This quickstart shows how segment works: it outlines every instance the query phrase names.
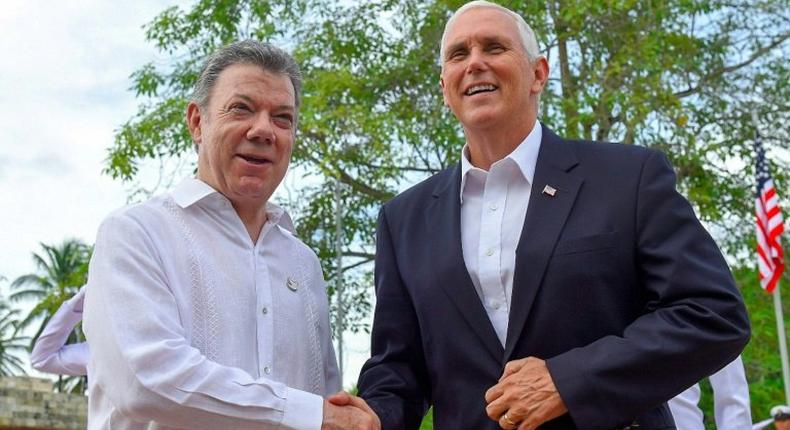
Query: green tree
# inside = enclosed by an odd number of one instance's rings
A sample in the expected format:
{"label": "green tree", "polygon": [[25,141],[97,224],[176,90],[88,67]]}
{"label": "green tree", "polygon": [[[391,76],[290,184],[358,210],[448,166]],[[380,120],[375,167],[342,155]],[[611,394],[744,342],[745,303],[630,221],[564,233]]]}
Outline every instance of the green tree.
{"label": "green tree", "polygon": [[[126,182],[136,182],[140,163],[149,159],[179,162],[192,159],[192,144],[185,127],[184,108],[203,57],[225,43],[244,38],[270,40],[293,51],[305,74],[304,99],[293,162],[304,177],[290,208],[298,221],[299,235],[318,252],[329,279],[335,274],[334,245],[341,240],[352,287],[350,326],[357,327],[358,317],[366,312],[376,215],[381,203],[412,184],[456,162],[463,144],[462,129],[443,104],[439,87],[438,46],[445,21],[462,0],[374,0],[363,2],[339,2],[324,0],[197,0],[188,8],[169,7],[144,27],[146,36],[168,59],[165,66],[147,63],[134,73],[132,89],[140,99],[139,112],[121,126],[108,152],[106,172]],[[775,167],[774,175],[778,188],[788,190],[790,91],[790,43],[790,11],[785,0],[731,1],[711,0],[571,0],[515,1],[500,2],[523,15],[533,27],[553,70],[542,98],[541,121],[568,137],[615,141],[663,149],[676,166],[680,186],[736,267],[752,265],[752,143],[757,127]],[[343,228],[340,238],[333,229],[335,180],[342,182]],[[762,123],[756,127],[750,118],[755,110]]]}
{"label": "green tree", "polygon": [[8,376],[24,374],[23,361],[18,355],[26,350],[28,338],[20,334],[18,317],[20,311],[9,307],[2,297],[0,297],[0,376]]}
{"label": "green tree", "polygon": [[[36,322],[41,321],[35,333],[30,339],[29,348],[33,346],[51,317],[65,301],[72,297],[87,280],[87,271],[91,248],[79,240],[69,239],[57,245],[40,244],[43,253],[33,253],[33,259],[37,269],[35,273],[25,274],[15,279],[11,284],[13,292],[10,296],[11,301],[31,300],[36,303],[27,315],[18,324],[20,329],[24,329]],[[56,385],[58,391],[84,392],[86,388],[83,378],[59,376]],[[78,325],[68,338],[67,343],[81,342],[85,339]]]}
{"label": "green tree", "polygon": [[[185,127],[184,109],[202,58],[217,47],[239,38],[269,39],[292,50],[303,68],[305,83],[299,137],[292,161],[306,177],[291,208],[298,215],[300,235],[319,253],[329,278],[334,274],[334,243],[343,241],[353,286],[367,285],[365,277],[351,270],[372,261],[375,218],[379,205],[399,191],[456,161],[464,140],[459,125],[443,105],[438,84],[438,47],[444,21],[463,2],[453,1],[380,0],[356,3],[320,0],[220,1],[198,0],[189,8],[169,7],[145,27],[146,38],[171,59],[167,68],[148,63],[133,74],[133,90],[141,98],[140,111],[120,128],[108,155],[106,173],[125,181],[136,181],[139,163],[146,159],[175,160],[191,157],[192,144]],[[697,207],[702,218],[724,233],[716,236],[734,259],[744,258],[750,241],[751,147],[755,129],[750,113],[755,108],[761,117],[764,142],[777,165],[776,183],[786,184],[790,157],[786,149],[790,73],[787,61],[790,16],[784,0],[739,3],[706,0],[612,1],[504,1],[533,25],[554,71],[542,103],[542,121],[567,136],[616,141],[660,148],[669,154],[677,169],[680,186]],[[334,218],[333,184],[336,179],[347,185],[342,194],[344,212],[342,237],[337,238],[329,221]],[[365,306],[365,293],[358,290],[353,302]]]}

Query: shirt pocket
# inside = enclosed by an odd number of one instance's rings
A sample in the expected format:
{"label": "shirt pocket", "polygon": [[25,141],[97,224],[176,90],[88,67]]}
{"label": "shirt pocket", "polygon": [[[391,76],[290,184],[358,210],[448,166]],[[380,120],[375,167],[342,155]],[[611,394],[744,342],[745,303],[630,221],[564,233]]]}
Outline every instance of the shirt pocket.
{"label": "shirt pocket", "polygon": [[616,247],[619,240],[619,232],[608,232],[568,239],[558,242],[554,254],[555,256],[562,255],[574,254],[591,252],[608,249]]}

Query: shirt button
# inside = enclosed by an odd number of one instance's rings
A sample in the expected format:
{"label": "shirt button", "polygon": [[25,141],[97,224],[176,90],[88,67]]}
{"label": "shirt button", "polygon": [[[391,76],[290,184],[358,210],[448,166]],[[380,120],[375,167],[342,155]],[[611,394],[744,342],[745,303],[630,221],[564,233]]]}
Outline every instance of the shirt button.
{"label": "shirt button", "polygon": [[494,254],[494,250],[492,248],[488,248],[485,253],[486,256],[492,256]]}
{"label": "shirt button", "polygon": [[271,373],[271,368],[269,366],[265,366],[263,370],[266,375],[267,373],[267,375]]}
{"label": "shirt button", "polygon": [[268,310],[267,307],[263,307],[262,310],[262,314],[264,315],[268,314]]}
{"label": "shirt button", "polygon": [[495,203],[491,203],[489,207],[490,211],[496,211],[498,209],[498,205]]}
{"label": "shirt button", "polygon": [[492,300],[490,303],[490,307],[494,309],[494,310],[498,310],[501,306],[501,304],[500,302],[496,300]]}

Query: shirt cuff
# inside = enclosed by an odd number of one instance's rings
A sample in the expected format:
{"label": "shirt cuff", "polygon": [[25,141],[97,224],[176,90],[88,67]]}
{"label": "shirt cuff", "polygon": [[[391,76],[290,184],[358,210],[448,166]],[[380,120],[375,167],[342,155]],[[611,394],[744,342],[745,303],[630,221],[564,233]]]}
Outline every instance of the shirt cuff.
{"label": "shirt cuff", "polygon": [[281,428],[300,430],[320,430],[323,419],[323,398],[317,395],[307,392],[290,388],[286,388],[285,398],[286,401],[283,416],[281,423]]}

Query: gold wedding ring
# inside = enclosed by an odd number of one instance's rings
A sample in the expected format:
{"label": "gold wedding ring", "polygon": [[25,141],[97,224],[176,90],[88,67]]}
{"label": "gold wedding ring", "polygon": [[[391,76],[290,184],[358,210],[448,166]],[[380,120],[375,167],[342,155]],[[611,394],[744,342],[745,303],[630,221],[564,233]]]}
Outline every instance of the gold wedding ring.
{"label": "gold wedding ring", "polygon": [[506,413],[501,417],[504,419],[505,423],[509,425],[510,426],[516,427],[518,425],[509,418],[507,413]]}

